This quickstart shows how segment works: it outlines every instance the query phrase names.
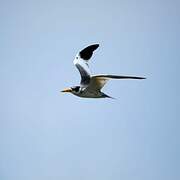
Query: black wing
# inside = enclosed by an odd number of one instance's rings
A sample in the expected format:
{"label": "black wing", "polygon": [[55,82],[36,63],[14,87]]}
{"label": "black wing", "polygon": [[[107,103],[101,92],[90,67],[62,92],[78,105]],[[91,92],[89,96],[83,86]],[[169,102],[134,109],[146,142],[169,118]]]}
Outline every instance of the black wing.
{"label": "black wing", "polygon": [[94,44],[92,45],[91,45],[85,48],[79,52],[80,57],[84,60],[88,60],[92,57],[93,53],[93,51],[97,49],[99,46],[99,44]]}

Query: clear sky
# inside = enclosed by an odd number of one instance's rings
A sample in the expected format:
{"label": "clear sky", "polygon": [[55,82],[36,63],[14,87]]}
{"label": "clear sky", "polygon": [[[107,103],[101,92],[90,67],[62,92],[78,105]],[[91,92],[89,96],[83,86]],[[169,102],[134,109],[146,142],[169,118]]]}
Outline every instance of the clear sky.
{"label": "clear sky", "polygon": [[[180,60],[180,0],[113,0],[109,1],[93,0],[89,1],[79,0],[74,1],[48,0],[0,0],[0,180],[113,180],[180,180],[180,122],[179,70]],[[62,89],[79,83],[80,77],[72,62],[76,54],[79,50],[93,43],[99,43],[100,47],[95,53],[90,64],[93,74],[105,73],[121,75],[129,75],[146,76],[147,80],[136,80],[110,81],[103,90],[108,94],[118,99],[117,100],[105,99],[81,99],[72,95],[59,93]]]}

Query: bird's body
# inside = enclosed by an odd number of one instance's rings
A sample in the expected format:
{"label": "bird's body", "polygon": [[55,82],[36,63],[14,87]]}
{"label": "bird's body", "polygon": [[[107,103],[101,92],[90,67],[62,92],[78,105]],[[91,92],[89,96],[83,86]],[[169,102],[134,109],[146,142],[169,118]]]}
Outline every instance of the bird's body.
{"label": "bird's body", "polygon": [[111,98],[111,97],[107,95],[99,90],[99,91],[94,90],[96,91],[91,90],[93,91],[91,91],[87,88],[82,87],[78,86],[73,86],[75,87],[71,87],[72,91],[71,93],[79,97],[86,98],[103,98],[107,97]]}
{"label": "bird's body", "polygon": [[81,76],[81,79],[80,86],[75,86],[64,90],[61,92],[69,92],[77,96],[85,98],[111,98],[111,97],[102,92],[101,91],[101,90],[107,82],[108,80],[113,79],[146,79],[142,77],[131,76],[127,76],[107,75],[95,75],[93,76],[91,75],[88,63],[89,59],[92,57],[93,53],[93,51],[97,49],[99,46],[99,44],[93,44],[95,45],[91,45],[85,48],[77,54],[73,62],[79,71]]}
{"label": "bird's body", "polygon": [[79,97],[88,98],[101,98],[103,94],[102,92],[98,91],[92,91],[92,92],[87,90],[87,88],[80,87],[80,89],[77,93],[76,91],[71,93],[73,93],[73,94]]}

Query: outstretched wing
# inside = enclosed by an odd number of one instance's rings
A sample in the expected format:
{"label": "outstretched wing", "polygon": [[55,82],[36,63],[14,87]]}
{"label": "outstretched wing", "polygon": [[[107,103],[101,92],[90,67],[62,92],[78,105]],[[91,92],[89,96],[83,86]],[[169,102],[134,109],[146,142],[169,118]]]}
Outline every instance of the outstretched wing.
{"label": "outstretched wing", "polygon": [[143,77],[129,76],[125,76],[109,75],[96,75],[91,77],[89,86],[86,88],[90,91],[94,91],[101,90],[107,82],[108,80],[113,79],[146,79]]}
{"label": "outstretched wing", "polygon": [[85,48],[78,53],[75,58],[73,62],[75,66],[76,66],[79,71],[81,76],[81,80],[80,84],[83,86],[87,86],[90,82],[90,73],[91,75],[90,70],[88,64],[88,60],[92,57],[93,53],[93,51],[97,49],[99,46],[99,44],[95,44],[91,45]]}

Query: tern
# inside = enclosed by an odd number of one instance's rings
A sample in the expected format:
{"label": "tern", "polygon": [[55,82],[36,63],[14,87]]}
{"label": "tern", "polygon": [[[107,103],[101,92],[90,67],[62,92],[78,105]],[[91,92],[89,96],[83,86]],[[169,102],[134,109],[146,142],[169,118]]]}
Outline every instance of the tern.
{"label": "tern", "polygon": [[74,60],[73,62],[77,69],[78,69],[81,76],[81,81],[79,86],[75,86],[68,88],[67,88],[60,92],[68,92],[79,97],[88,98],[112,98],[112,97],[102,92],[101,90],[107,82],[108,81],[111,79],[146,79],[143,77],[132,76],[128,76],[108,75],[91,75],[88,63],[93,54],[93,53],[99,46],[99,44],[95,44],[88,46],[82,50],[76,55]]}

